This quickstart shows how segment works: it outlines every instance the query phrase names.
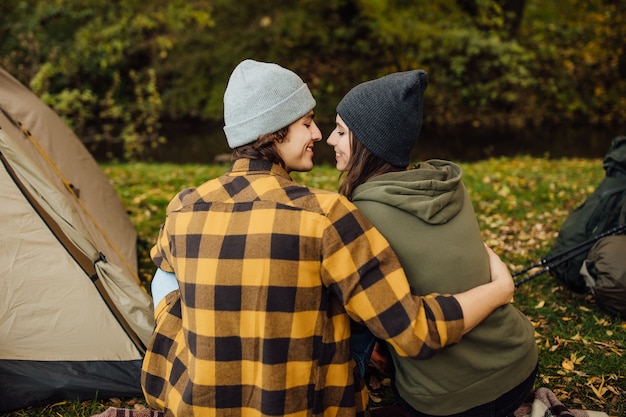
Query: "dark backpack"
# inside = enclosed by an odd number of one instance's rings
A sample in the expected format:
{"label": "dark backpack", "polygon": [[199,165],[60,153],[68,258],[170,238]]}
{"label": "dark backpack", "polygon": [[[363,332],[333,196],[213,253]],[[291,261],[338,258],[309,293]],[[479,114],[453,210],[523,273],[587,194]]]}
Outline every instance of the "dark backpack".
{"label": "dark backpack", "polygon": [[554,246],[548,254],[547,258],[553,258],[571,251],[571,253],[562,257],[565,261],[550,269],[552,275],[574,292],[587,293],[590,289],[580,271],[582,265],[587,257],[591,244],[585,245],[587,241],[592,240],[599,235],[624,224],[626,213],[626,136],[621,136],[614,139],[603,161],[603,167],[605,171],[605,177],[592,194],[567,217],[560,230]]}

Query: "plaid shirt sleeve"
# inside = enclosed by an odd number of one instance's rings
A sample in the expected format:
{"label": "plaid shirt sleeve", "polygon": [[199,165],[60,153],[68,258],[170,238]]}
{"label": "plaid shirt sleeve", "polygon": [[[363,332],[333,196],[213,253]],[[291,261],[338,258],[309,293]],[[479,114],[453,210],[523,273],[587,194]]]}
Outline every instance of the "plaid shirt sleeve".
{"label": "plaid shirt sleeve", "polygon": [[431,356],[443,347],[460,341],[463,330],[463,318],[460,306],[454,297],[435,294],[424,296],[412,295],[406,278],[398,260],[386,240],[362,214],[346,199],[340,197],[329,211],[329,223],[324,234],[322,280],[341,299],[350,317],[356,321],[365,323],[375,336],[389,342],[401,356],[408,356],[423,359]]}

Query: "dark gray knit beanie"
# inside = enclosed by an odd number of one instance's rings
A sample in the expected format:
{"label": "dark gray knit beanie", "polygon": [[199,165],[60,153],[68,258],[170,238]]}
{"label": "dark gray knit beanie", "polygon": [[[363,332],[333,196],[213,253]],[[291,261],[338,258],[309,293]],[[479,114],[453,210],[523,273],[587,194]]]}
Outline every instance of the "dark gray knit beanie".
{"label": "dark gray knit beanie", "polygon": [[411,151],[416,144],[421,130],[423,113],[423,95],[428,83],[427,73],[421,69],[411,71],[392,73],[381,78],[362,83],[350,90],[337,106],[337,112],[354,135],[365,147],[378,157],[395,166],[404,168],[408,166]]}

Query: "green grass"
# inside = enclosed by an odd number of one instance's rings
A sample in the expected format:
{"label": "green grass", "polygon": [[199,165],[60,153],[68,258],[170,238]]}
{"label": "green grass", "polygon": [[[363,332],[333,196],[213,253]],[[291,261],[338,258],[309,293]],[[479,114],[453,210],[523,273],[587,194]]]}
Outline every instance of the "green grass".
{"label": "green grass", "polygon": [[[535,335],[540,355],[540,373],[535,385],[550,388],[569,407],[603,411],[612,416],[626,416],[626,362],[624,356],[626,341],[626,323],[600,311],[590,296],[576,295],[559,285],[553,277],[545,274],[517,288],[514,304],[529,317],[536,329]],[[569,213],[586,199],[604,177],[601,159],[551,159],[521,156],[514,158],[499,158],[463,164],[465,183],[470,192],[485,241],[492,247],[513,270],[518,270],[546,256],[554,241],[561,225]],[[176,192],[185,187],[197,185],[222,173],[227,168],[220,166],[133,163],[129,164],[103,164],[102,168],[118,191],[139,234],[140,277],[146,285],[155,270],[147,255],[156,238],[167,204]],[[132,408],[145,404],[141,398],[128,400],[76,401],[14,412],[6,416],[90,416],[105,409],[110,405]],[[294,180],[316,187],[336,191],[338,175],[334,167],[321,166],[308,173],[293,174]]]}

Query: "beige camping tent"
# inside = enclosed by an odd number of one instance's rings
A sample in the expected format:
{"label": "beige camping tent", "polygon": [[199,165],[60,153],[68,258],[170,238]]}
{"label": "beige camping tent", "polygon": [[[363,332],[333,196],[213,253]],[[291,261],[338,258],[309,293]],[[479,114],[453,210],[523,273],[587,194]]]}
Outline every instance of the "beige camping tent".
{"label": "beige camping tent", "polygon": [[115,190],[81,142],[59,117],[34,94],[4,70],[0,69],[0,230],[0,404],[0,412],[65,399],[82,399],[142,395],[139,383],[141,360],[153,328],[152,299],[140,285],[137,277],[136,232]]}

